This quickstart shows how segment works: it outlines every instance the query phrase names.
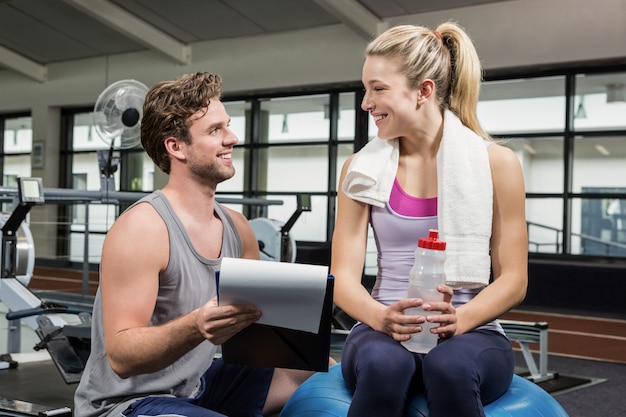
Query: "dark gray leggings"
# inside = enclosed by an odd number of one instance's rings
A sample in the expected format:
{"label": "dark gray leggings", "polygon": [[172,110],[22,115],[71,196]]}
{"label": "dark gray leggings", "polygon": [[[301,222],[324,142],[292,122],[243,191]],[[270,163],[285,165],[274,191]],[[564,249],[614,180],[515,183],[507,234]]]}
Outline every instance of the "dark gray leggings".
{"label": "dark gray leggings", "polygon": [[515,361],[510,341],[502,334],[489,330],[477,330],[443,341],[426,355],[409,352],[400,344],[384,333],[378,332],[363,324],[358,324],[346,339],[341,360],[342,372],[347,385],[354,393],[348,417],[362,417],[373,416],[404,417],[407,401],[418,392],[424,392],[428,403],[430,417],[471,416],[484,416],[483,405],[492,402],[503,394],[511,384]]}

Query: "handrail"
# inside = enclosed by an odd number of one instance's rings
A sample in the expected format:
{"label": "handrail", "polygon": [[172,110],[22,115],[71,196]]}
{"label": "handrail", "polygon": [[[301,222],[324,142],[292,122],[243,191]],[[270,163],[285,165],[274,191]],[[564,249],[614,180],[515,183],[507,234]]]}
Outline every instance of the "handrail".
{"label": "handrail", "polygon": [[[529,241],[529,245],[533,246],[537,249],[542,246],[550,246],[554,245],[557,251],[559,251],[561,247],[561,243],[562,229],[534,222],[527,221],[527,230],[532,226],[555,232],[556,234],[555,242],[539,242]],[[571,233],[571,237],[577,237],[581,239],[597,243],[604,246],[605,250],[605,254],[609,254],[611,248],[623,249],[626,250],[626,244],[618,242],[609,241],[590,235],[579,233]]]}
{"label": "handrail", "polygon": [[[112,191],[100,190],[93,191],[57,188],[43,188],[44,200],[51,202],[79,202],[87,200],[89,201],[116,202],[120,201],[127,202],[135,202],[150,193],[144,192]],[[237,198],[221,197],[217,194],[216,199],[219,203],[230,204],[259,205],[265,206],[270,205],[281,205],[285,203],[281,200],[270,200],[258,198]],[[0,187],[0,195],[15,197],[19,194],[16,187]]]}

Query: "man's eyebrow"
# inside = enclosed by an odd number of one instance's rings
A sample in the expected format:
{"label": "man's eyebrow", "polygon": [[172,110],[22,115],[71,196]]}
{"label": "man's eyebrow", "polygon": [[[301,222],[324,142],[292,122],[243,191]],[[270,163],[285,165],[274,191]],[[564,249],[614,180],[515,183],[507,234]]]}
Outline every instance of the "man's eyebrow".
{"label": "man's eyebrow", "polygon": [[[206,129],[208,131],[213,130],[213,129],[224,125],[224,122],[222,121],[217,121],[208,125]],[[231,122],[232,119],[229,118],[226,122],[225,125],[228,126]]]}

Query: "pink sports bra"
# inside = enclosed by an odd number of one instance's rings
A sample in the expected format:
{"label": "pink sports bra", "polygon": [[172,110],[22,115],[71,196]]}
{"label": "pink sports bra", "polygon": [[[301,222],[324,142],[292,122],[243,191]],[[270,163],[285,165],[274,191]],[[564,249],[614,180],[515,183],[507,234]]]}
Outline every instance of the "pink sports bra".
{"label": "pink sports bra", "polygon": [[401,215],[409,217],[428,217],[437,215],[437,197],[429,198],[419,198],[411,196],[404,191],[396,178],[394,181],[389,200],[389,204],[393,211]]}

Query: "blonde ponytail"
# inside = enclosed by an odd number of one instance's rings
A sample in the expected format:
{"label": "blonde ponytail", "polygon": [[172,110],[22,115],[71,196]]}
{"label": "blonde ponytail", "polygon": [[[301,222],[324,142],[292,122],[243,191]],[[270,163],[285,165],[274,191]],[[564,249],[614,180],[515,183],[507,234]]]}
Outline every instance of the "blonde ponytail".
{"label": "blonde ponytail", "polygon": [[450,53],[450,86],[447,101],[449,109],[457,115],[463,124],[485,139],[491,139],[478,122],[477,108],[482,78],[482,70],[479,58],[473,43],[465,31],[455,23],[448,22],[437,27],[436,31],[441,33],[442,41]]}

